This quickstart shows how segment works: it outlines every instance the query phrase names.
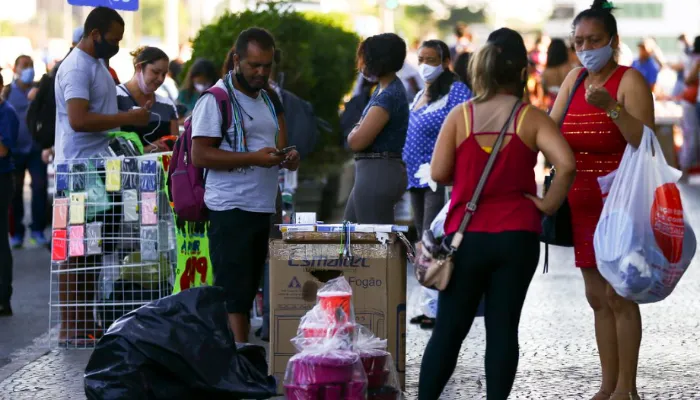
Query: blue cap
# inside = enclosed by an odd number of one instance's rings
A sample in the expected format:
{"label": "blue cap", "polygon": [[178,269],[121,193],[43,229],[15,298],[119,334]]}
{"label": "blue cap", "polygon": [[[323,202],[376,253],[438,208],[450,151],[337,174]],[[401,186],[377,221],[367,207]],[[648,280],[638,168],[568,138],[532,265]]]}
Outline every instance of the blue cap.
{"label": "blue cap", "polygon": [[84,29],[81,25],[80,27],[77,27],[73,32],[72,44],[77,44],[81,40],[83,35]]}

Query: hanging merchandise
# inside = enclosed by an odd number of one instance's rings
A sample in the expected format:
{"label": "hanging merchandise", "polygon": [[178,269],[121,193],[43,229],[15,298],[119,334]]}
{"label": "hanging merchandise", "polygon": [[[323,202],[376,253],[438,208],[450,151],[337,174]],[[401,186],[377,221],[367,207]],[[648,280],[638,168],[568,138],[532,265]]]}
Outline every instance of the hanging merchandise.
{"label": "hanging merchandise", "polygon": [[[628,144],[617,171],[599,179],[605,203],[594,237],[596,258],[600,272],[620,296],[638,303],[650,303],[662,300],[671,294],[685,272],[696,252],[696,237],[688,222],[683,206],[680,191],[676,183],[681,176],[681,172],[669,166],[653,131],[645,126],[640,146],[636,149]],[[608,185],[610,190],[605,197]]]}

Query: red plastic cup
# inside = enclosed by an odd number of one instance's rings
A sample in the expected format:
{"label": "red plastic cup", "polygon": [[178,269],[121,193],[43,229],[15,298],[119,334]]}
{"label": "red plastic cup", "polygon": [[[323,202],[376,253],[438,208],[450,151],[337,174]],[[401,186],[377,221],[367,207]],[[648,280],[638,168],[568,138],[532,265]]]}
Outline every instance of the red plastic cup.
{"label": "red plastic cup", "polygon": [[346,316],[349,322],[352,320],[352,316],[351,312],[352,308],[352,293],[339,292],[318,293],[319,303],[322,309],[328,313],[332,320],[336,321],[336,311],[338,308],[342,309]]}

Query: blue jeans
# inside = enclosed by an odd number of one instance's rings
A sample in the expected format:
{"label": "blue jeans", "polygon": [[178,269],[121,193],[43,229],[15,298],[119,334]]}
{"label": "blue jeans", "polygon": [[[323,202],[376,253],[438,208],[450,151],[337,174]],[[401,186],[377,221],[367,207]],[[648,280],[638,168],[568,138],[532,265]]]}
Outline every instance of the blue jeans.
{"label": "blue jeans", "polygon": [[28,154],[17,154],[13,155],[13,159],[15,166],[15,181],[14,192],[12,200],[12,207],[15,224],[15,236],[25,237],[25,228],[23,224],[24,214],[24,206],[23,191],[26,171],[29,171],[31,179],[31,189],[32,193],[31,204],[32,221],[30,227],[31,231],[44,231],[47,224],[47,218],[46,214],[48,197],[48,189],[47,166],[42,162],[40,150],[34,150]]}

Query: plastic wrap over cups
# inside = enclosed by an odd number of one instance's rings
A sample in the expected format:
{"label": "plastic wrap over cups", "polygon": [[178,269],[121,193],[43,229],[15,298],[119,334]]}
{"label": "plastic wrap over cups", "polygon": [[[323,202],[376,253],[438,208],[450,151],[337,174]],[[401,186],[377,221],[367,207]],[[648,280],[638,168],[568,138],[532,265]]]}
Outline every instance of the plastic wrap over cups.
{"label": "plastic wrap over cups", "polygon": [[676,184],[682,173],[668,165],[653,131],[645,127],[641,143],[637,149],[627,146],[618,170],[604,177],[598,178],[605,204],[593,238],[599,271],[621,297],[640,303],[649,303],[663,300],[671,293],[688,267],[696,251],[696,237],[685,216],[679,190]]}
{"label": "plastic wrap over cups", "polygon": [[355,351],[359,354],[368,382],[368,400],[400,400],[402,395],[401,389],[399,384],[396,366],[391,355],[387,350],[387,340],[378,338],[368,329],[361,325],[357,325],[356,339],[354,347]]}
{"label": "plastic wrap over cups", "polygon": [[285,372],[284,386],[286,399],[294,400],[333,400],[338,399],[359,400],[367,398],[367,377],[359,354],[353,351],[353,345],[355,324],[352,303],[352,291],[345,278],[337,278],[329,282],[317,292],[318,304],[301,319],[297,336],[291,341],[300,352],[290,359]]}
{"label": "plastic wrap over cups", "polygon": [[284,382],[285,398],[291,400],[363,400],[367,398],[367,379],[360,356],[355,352],[348,350],[337,350],[333,339],[329,339],[309,347],[291,358],[286,369]]}

